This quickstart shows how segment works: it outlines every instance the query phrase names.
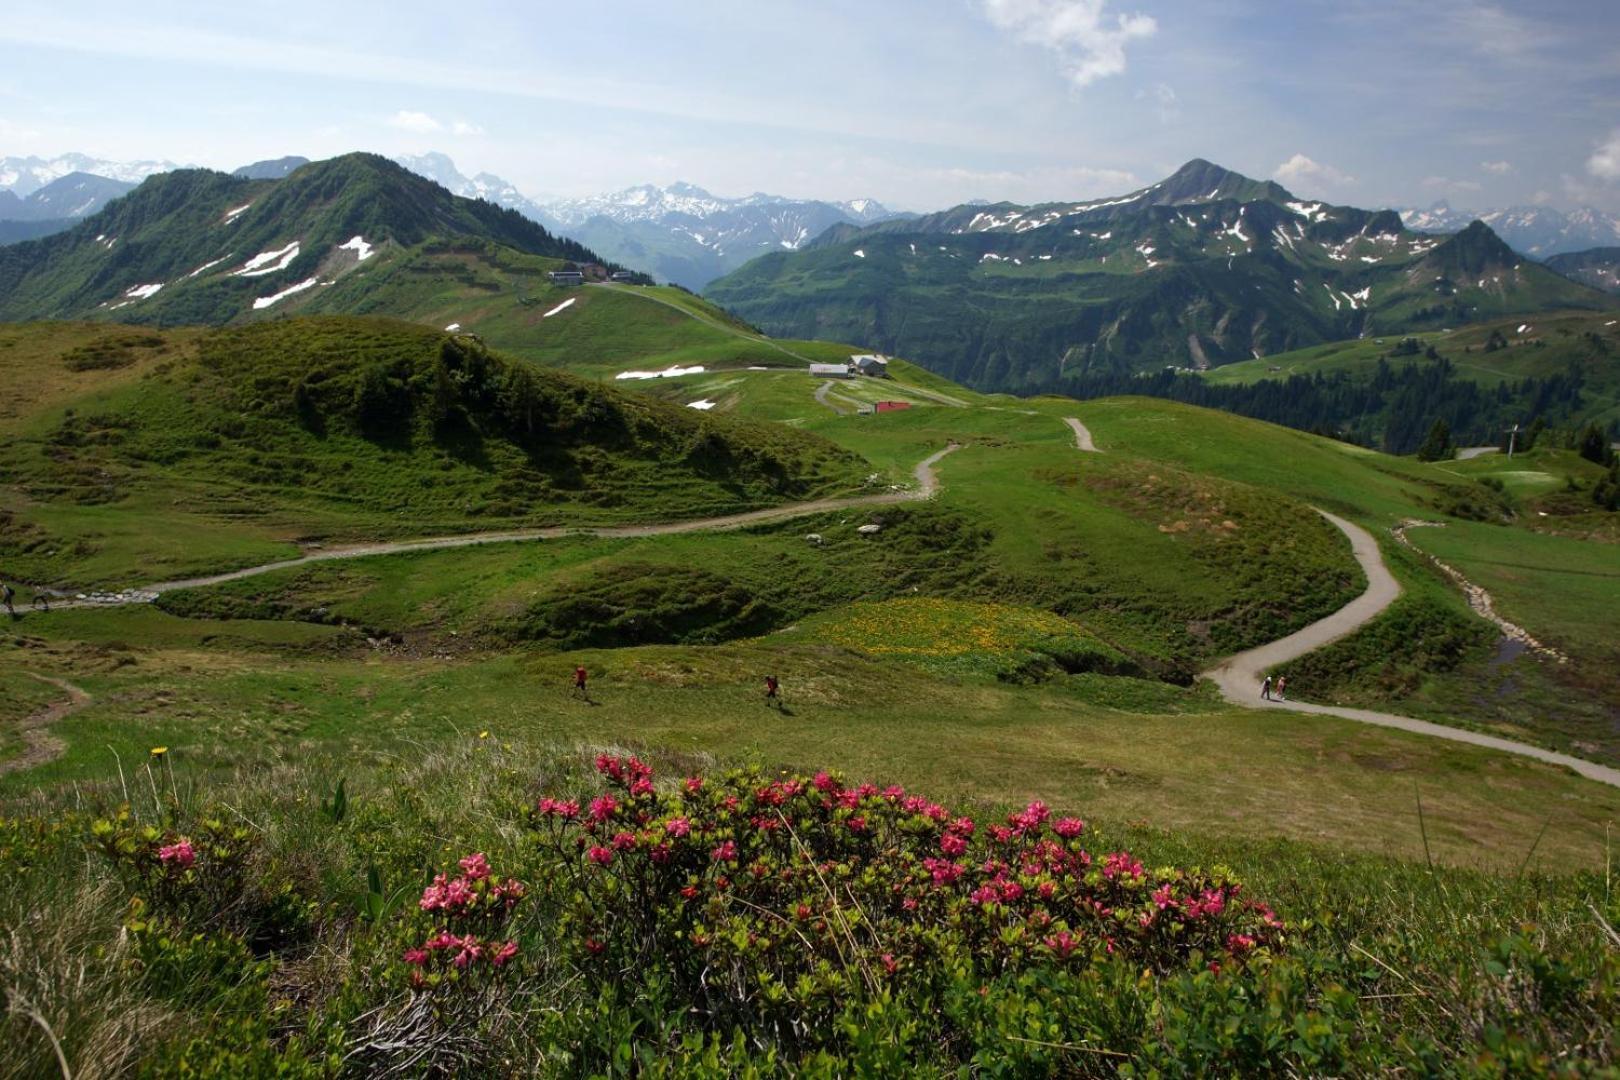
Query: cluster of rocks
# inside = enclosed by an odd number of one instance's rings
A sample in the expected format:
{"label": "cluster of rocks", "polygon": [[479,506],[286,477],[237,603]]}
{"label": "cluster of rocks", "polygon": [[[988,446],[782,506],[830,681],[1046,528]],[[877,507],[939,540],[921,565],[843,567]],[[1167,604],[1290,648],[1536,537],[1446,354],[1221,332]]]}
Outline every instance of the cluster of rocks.
{"label": "cluster of rocks", "polygon": [[[155,602],[159,596],[158,592],[136,589],[117,591],[98,591],[74,594],[71,598],[72,602],[84,604],[119,605]],[[60,595],[52,597],[53,602],[62,599]]]}
{"label": "cluster of rocks", "polygon": [[1445,523],[1406,518],[1393,528],[1392,532],[1397,541],[1430,561],[1460,588],[1472,610],[1498,627],[1505,638],[1522,643],[1530,650],[1562,664],[1568,662],[1568,657],[1557,650],[1542,643],[1526,630],[1506,619],[1496,612],[1492,599],[1486,590],[1468,580],[1460,571],[1416,547],[1406,535],[1407,529],[1425,527],[1444,527]]}

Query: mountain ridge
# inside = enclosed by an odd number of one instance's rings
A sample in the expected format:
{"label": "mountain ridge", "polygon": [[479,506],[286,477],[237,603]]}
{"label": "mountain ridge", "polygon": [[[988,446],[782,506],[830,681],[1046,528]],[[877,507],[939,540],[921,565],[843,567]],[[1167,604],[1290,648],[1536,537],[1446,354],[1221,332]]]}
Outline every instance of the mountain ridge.
{"label": "mountain ridge", "polygon": [[281,180],[252,180],[206,170],[179,170],[154,176],[130,194],[62,233],[0,248],[0,319],[112,316],[127,321],[222,324],[271,310],[285,297],[348,277],[376,255],[388,256],[431,240],[494,245],[559,261],[600,262],[591,250],[559,237],[514,211],[459,197],[375,154],[353,154],[303,166]]}
{"label": "mountain ridge", "polygon": [[1612,301],[1511,252],[1483,223],[1454,237],[1432,237],[1407,230],[1397,213],[1300,199],[1273,181],[1258,181],[1197,158],[1167,178],[1121,196],[1035,204],[962,205],[909,220],[832,228],[800,252],[767,255],[710,286],[705,295],[775,335],[856,340],[915,359],[956,380],[987,390],[1047,385],[1062,372],[1149,370],[1173,366],[1201,369],[1328,341],[1561,305],[1605,307]]}

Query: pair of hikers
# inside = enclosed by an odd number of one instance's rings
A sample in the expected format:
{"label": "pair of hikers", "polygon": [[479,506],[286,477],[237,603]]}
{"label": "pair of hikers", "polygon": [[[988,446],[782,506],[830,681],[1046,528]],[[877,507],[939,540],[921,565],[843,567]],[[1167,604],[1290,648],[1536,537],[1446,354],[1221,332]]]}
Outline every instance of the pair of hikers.
{"label": "pair of hikers", "polygon": [[[15,608],[15,588],[9,583],[0,583],[0,603],[13,620],[19,618]],[[49,596],[45,591],[36,589],[33,595],[31,605],[35,611],[43,611],[47,613],[50,611]]]}
{"label": "pair of hikers", "polygon": [[1272,678],[1268,673],[1263,680],[1261,690],[1261,697],[1265,700],[1285,700],[1286,676],[1279,675],[1274,682]]}
{"label": "pair of hikers", "polygon": [[[776,675],[770,674],[765,677],[765,701],[768,707],[773,706],[781,710],[780,684]],[[573,677],[573,696],[589,701],[587,669],[583,666],[576,666]]]}

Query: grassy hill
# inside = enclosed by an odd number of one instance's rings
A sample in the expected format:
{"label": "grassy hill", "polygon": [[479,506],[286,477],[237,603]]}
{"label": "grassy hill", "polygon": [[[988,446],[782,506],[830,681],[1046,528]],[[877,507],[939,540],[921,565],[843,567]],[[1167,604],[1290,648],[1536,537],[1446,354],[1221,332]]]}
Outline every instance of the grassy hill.
{"label": "grassy hill", "polygon": [[[1133,396],[1094,401],[981,395],[899,360],[888,379],[812,380],[803,365],[849,349],[773,340],[675,289],[533,289],[542,256],[432,237],[365,266],[418,324],[331,314],[171,331],[87,321],[0,329],[0,579],[21,581],[21,611],[0,634],[0,984],[30,1007],[0,1016],[15,1071],[318,1075],[355,1071],[697,1072],[1117,1074],[1553,1073],[1613,1067],[1620,964],[1604,942],[1620,911],[1607,876],[1620,793],[1551,764],[1337,718],[1233,708],[1191,677],[1216,657],[1296,630],[1360,592],[1364,580],[1321,506],[1375,531],[1405,593],[1381,618],[1289,670],[1294,695],[1372,705],[1618,761],[1611,613],[1620,585],[1580,495],[1598,467],[1546,449],[1515,470],[1489,460],[1427,464],[1213,410]],[[311,563],[124,606],[30,611],[32,584],[137,583],[294,555],[293,541],[673,518],[896,483],[950,442],[932,500],[843,509],[726,532],[582,536]],[[1567,665],[1507,655],[1425,550],[1492,589],[1500,610],[1569,654]],[[1404,549],[1387,529],[1411,516],[1446,522]],[[497,900],[440,905],[435,874]],[[630,752],[652,765],[597,799]],[[1102,453],[1080,453],[1065,417],[1084,420]],[[706,371],[620,381],[683,360]],[[781,678],[781,708],[762,703],[764,676]],[[568,691],[576,665],[590,673],[588,696]],[[856,412],[878,396],[911,408]]]}
{"label": "grassy hill", "polygon": [[[1450,377],[1490,392],[1482,399],[1458,401],[1453,409],[1438,400],[1430,401],[1415,421],[1425,430],[1435,417],[1444,415],[1461,437],[1492,442],[1512,423],[1528,424],[1538,414],[1548,423],[1563,425],[1591,422],[1607,425],[1620,421],[1620,321],[1612,314],[1559,311],[1487,321],[1476,325],[1339,342],[1228,365],[1201,375],[1213,386],[1253,386],[1268,380],[1280,382],[1296,376],[1344,377],[1354,385],[1367,386],[1390,375],[1434,369],[1443,356]],[[1323,419],[1376,441],[1390,419],[1385,408]],[[1575,393],[1565,402],[1548,393],[1560,379]]]}
{"label": "grassy hill", "polygon": [[511,360],[468,338],[392,321],[330,317],[281,321],[232,330],[165,332],[90,324],[29,324],[0,332],[0,360],[12,388],[0,429],[6,486],[9,573],[33,580],[90,583],[115,575],[183,573],[269,557],[292,541],[485,529],[586,520],[598,522],[703,516],[809,497],[856,486],[864,463],[822,439],[783,427],[715,417]]}
{"label": "grassy hill", "polygon": [[706,295],[774,334],[861,341],[911,357],[960,382],[984,389],[1011,390],[1045,387],[1064,374],[1211,367],[1360,335],[1452,326],[1511,313],[1561,307],[1608,311],[1614,301],[1514,254],[1482,224],[1445,239],[1409,232],[1395,215],[1297,200],[1275,184],[1255,182],[1203,162],[1193,162],[1162,183],[1118,199],[1034,206],[963,207],[910,221],[830,231],[802,251],[767,254],[706,288]]}
{"label": "grassy hill", "polygon": [[152,177],[132,193],[63,233],[0,248],[0,319],[112,317],[125,322],[214,325],[273,315],[285,298],[328,285],[428,241],[494,244],[553,260],[598,261],[585,247],[557,237],[515,212],[481,201],[461,198],[377,155],[353,154],[303,166],[282,180],[255,180],[202,170],[181,170]]}

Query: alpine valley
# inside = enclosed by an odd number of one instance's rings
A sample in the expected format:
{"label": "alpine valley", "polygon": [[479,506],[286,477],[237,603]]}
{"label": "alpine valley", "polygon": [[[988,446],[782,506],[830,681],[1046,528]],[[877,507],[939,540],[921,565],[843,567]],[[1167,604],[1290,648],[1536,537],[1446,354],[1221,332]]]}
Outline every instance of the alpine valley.
{"label": "alpine valley", "polygon": [[914,219],[833,228],[799,251],[768,254],[709,286],[705,295],[771,333],[868,341],[876,347],[919,359],[942,374],[976,387],[1005,390],[1047,386],[1063,376],[1179,367],[1198,371],[1330,341],[1441,328],[1542,308],[1606,310],[1615,300],[1518,255],[1482,222],[1447,237],[1413,232],[1395,211],[1372,211],[1299,199],[1274,182],[1253,180],[1203,160],[1193,160],[1165,180],[1120,197],[1036,205],[967,205]]}

